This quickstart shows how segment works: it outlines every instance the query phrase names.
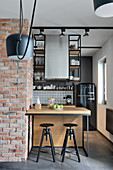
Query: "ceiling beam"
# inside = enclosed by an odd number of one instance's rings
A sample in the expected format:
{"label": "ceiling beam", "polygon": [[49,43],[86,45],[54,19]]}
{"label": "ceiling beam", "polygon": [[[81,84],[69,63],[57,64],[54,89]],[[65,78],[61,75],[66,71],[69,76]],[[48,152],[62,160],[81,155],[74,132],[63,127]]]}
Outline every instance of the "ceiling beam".
{"label": "ceiling beam", "polygon": [[63,27],[59,26],[32,26],[32,29],[64,29],[62,28],[67,29],[91,29],[89,30],[94,29],[101,29],[99,30],[104,29],[109,30],[113,30],[113,27],[107,26],[108,27],[104,26],[86,26],[88,27],[80,26],[61,26]]}

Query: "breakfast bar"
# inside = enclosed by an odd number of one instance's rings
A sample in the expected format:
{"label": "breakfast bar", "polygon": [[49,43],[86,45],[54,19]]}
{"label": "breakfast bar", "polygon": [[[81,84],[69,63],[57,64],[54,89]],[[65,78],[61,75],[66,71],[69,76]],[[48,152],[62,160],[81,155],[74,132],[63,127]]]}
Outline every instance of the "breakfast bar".
{"label": "breakfast bar", "polygon": [[[51,109],[46,106],[44,106],[40,109],[37,109],[33,108],[29,109],[26,113],[26,116],[28,116],[28,156],[29,154],[29,149],[30,133],[30,116],[32,116],[32,147],[39,147],[41,138],[42,130],[42,129],[40,126],[41,123],[53,123],[55,127],[51,128],[54,144],[55,147],[62,147],[65,134],[65,127],[63,127],[63,124],[66,123],[77,123],[78,125],[78,127],[76,127],[76,133],[78,146],[81,148],[82,147],[86,155],[87,156],[88,156],[89,148],[89,138],[88,134],[89,130],[89,123],[88,125],[89,119],[90,114],[91,116],[91,111],[87,109],[82,107],[70,106],[66,106],[61,110],[55,110]],[[87,145],[86,143],[87,148],[85,148],[84,137],[83,120],[83,116],[86,116],[87,118]],[[46,145],[49,145],[48,141],[45,140],[43,143],[44,147]],[[73,145],[72,141],[68,140],[68,145]]]}

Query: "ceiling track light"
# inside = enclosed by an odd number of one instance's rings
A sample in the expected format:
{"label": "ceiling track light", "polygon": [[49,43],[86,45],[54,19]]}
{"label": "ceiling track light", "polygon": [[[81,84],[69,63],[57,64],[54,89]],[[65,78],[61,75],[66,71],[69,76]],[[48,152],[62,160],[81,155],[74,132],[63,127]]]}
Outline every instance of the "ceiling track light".
{"label": "ceiling track light", "polygon": [[33,39],[31,38],[31,34],[32,28],[34,17],[36,5],[37,0],[34,0],[34,4],[33,9],[31,23],[29,33],[29,35],[24,34],[22,33],[23,27],[23,9],[22,0],[20,0],[20,32],[18,33],[12,34],[7,37],[6,42],[7,55],[9,59],[20,60],[27,60],[32,59],[33,55]]}
{"label": "ceiling track light", "polygon": [[100,17],[105,17],[105,18],[109,17],[113,17],[113,0],[93,0],[94,4],[94,10],[96,15]]}
{"label": "ceiling track light", "polygon": [[39,36],[40,38],[44,36],[43,31],[44,33],[44,29],[42,27],[40,30]]}
{"label": "ceiling track light", "polygon": [[65,33],[65,29],[63,27],[61,30],[61,34],[58,36],[63,37],[65,36],[64,31]]}
{"label": "ceiling track light", "polygon": [[82,36],[86,37],[84,36],[89,36],[89,28],[86,28],[85,30],[85,34]]}

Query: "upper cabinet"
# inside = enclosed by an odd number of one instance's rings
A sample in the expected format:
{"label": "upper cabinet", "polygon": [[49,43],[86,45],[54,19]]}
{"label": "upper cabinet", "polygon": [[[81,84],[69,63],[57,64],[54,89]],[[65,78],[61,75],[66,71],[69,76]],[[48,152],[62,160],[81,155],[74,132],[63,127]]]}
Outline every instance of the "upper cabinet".
{"label": "upper cabinet", "polygon": [[69,40],[69,81],[72,82],[80,82],[81,78],[81,35],[70,35],[68,36]]}
{"label": "upper cabinet", "polygon": [[51,80],[52,79],[69,79],[69,65],[68,48],[68,36],[65,36],[61,37],[58,35],[47,35],[46,38],[46,49],[45,66],[45,79]]}
{"label": "upper cabinet", "polygon": [[34,82],[44,82],[45,78],[45,35],[34,34]]}

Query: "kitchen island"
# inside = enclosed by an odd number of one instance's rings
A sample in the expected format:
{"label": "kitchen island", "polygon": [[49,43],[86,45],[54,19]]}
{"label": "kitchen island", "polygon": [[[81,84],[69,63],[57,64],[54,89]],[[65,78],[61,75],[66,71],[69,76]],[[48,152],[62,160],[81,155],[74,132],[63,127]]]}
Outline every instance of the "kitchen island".
{"label": "kitchen island", "polygon": [[[89,123],[89,116],[91,115],[91,111],[87,109],[82,107],[70,106],[66,106],[62,109],[64,110],[55,110],[51,109],[46,106],[44,106],[40,109],[37,109],[33,108],[29,109],[26,113],[29,119],[28,120],[28,145],[29,147],[30,135],[30,116],[32,116],[32,131],[33,135],[32,140],[32,147],[37,147],[41,144],[40,143],[42,132],[42,127],[40,127],[40,124],[43,123],[53,123],[54,125],[55,126],[51,128],[52,137],[53,137],[54,146],[57,147],[62,147],[66,129],[63,125],[65,123],[75,123],[79,125],[75,128],[75,131],[77,139],[78,146],[83,148],[87,156],[88,156],[88,150],[89,144],[88,139]],[[87,152],[86,152],[84,143],[84,139],[83,120],[83,116],[86,116],[87,118]],[[49,141],[44,140],[43,145],[49,145]],[[72,145],[73,147],[73,142],[72,140],[68,140],[68,145]],[[29,148],[28,146],[28,150],[29,152]]]}

